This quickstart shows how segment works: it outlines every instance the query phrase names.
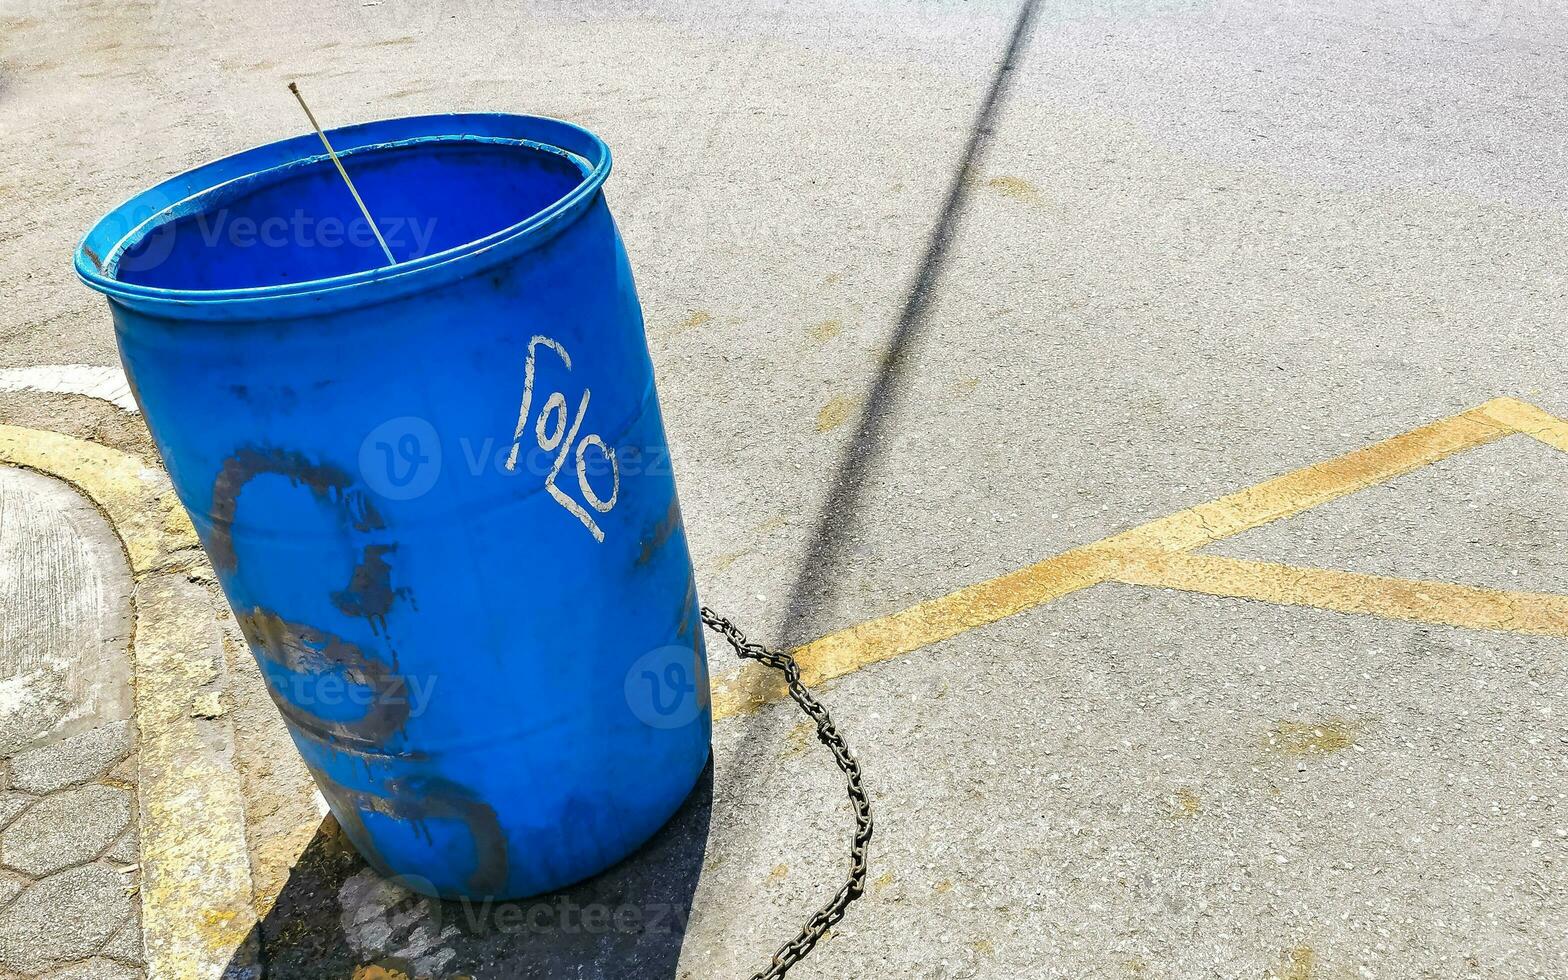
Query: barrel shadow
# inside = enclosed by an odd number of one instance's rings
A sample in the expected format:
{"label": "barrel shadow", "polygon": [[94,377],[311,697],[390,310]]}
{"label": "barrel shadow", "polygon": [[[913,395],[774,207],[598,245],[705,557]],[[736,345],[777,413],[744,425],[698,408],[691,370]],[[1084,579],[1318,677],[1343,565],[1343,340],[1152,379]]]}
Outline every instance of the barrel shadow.
{"label": "barrel shadow", "polygon": [[439,901],[415,894],[371,871],[328,816],[296,864],[276,902],[234,956],[224,976],[230,980],[410,980],[446,977],[609,980],[674,980],[708,839],[713,789],[711,760],[687,800],[667,825],[636,853],[598,876],[559,892],[513,902]]}

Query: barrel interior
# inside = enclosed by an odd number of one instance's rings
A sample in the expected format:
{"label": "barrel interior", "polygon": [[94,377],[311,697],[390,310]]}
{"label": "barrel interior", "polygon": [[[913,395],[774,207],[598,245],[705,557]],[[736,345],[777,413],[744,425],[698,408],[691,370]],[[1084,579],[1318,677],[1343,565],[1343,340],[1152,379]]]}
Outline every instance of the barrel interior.
{"label": "barrel interior", "polygon": [[[330,159],[321,156],[234,180],[197,194],[142,228],[112,256],[105,273],[126,284],[180,290],[219,290],[295,284],[357,273],[387,266],[384,252]],[[355,148],[340,154],[344,165],[399,264],[466,245],[521,222],[565,197],[586,178],[586,162],[521,141],[454,138]]]}

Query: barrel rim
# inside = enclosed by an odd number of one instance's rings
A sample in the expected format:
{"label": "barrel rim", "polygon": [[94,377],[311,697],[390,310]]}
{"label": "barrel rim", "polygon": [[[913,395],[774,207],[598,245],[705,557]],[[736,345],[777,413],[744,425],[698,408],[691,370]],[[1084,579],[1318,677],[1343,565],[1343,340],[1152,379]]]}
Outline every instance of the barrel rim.
{"label": "barrel rim", "polygon": [[[369,146],[437,140],[504,139],[582,159],[588,165],[577,185],[546,208],[481,238],[407,262],[332,277],[271,285],[210,290],[157,287],[125,282],[101,271],[101,265],[154,221],[172,214],[180,205],[232,181],[324,157],[314,132],[275,141],[221,157],[184,171],[129,197],[95,221],[74,252],[74,269],[84,284],[114,299],[150,310],[174,311],[177,317],[198,318],[235,312],[237,303],[249,309],[244,318],[256,317],[260,306],[279,306],[278,315],[290,315],[286,308],[300,301],[321,312],[323,300],[333,307],[369,306],[419,288],[431,287],[476,271],[542,243],[574,219],[599,192],[613,165],[610,150],[600,137],[578,124],[549,117],[507,113],[477,112],[390,117],[326,130],[340,156]],[[135,217],[137,210],[161,202],[141,219]]]}

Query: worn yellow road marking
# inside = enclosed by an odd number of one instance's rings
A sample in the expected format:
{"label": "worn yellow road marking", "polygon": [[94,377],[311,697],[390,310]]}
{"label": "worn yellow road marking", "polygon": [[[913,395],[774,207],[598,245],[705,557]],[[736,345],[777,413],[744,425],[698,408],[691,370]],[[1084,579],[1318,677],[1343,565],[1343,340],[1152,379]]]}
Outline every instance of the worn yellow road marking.
{"label": "worn yellow road marking", "polygon": [[[1496,398],[1475,408],[1325,462],[1314,464],[1007,574],[822,637],[793,651],[808,687],[902,655],[1112,579],[1128,581],[1127,562],[1144,562],[1146,580],[1133,583],[1181,588],[1205,585],[1203,571],[1212,570],[1239,591],[1210,593],[1286,602],[1269,596],[1297,595],[1305,605],[1425,621],[1474,626],[1515,630],[1514,622],[1528,625],[1524,632],[1555,632],[1564,597],[1502,592],[1436,583],[1404,583],[1412,588],[1395,587],[1401,580],[1321,570],[1290,570],[1305,583],[1292,594],[1288,577],[1278,573],[1267,588],[1261,568],[1244,575],[1230,559],[1165,566],[1171,578],[1158,581],[1148,562],[1151,555],[1176,555],[1304,511],[1504,437],[1522,433],[1568,452],[1568,424],[1515,398]],[[773,672],[749,666],[731,677],[715,681],[713,706],[716,719],[742,713],[787,694]],[[1443,613],[1446,602],[1465,603],[1465,611]],[[1355,584],[1373,591],[1357,597],[1351,594]]]}
{"label": "worn yellow road marking", "polygon": [[1499,398],[1486,403],[1478,409],[1488,418],[1521,434],[1529,436],[1560,451],[1568,452],[1568,423],[1530,404],[1511,398]]}
{"label": "worn yellow road marking", "polygon": [[1156,547],[1166,550],[1185,550],[1198,547],[1312,508],[1515,433],[1491,414],[1492,409],[1509,399],[1500,399],[1322,463],[1314,464],[1155,521],[1103,541],[1103,545]]}
{"label": "worn yellow road marking", "polygon": [[1302,567],[1202,554],[1152,552],[1132,557],[1111,577],[1114,581],[1225,597],[1240,598],[1466,628],[1497,630],[1536,635],[1568,637],[1568,596],[1496,589],[1308,567]]}
{"label": "worn yellow road marking", "polygon": [[[994,579],[830,635],[794,651],[806,686],[813,686],[876,662],[890,659],[1100,582],[1115,568],[1114,556],[1089,546]],[[743,712],[787,694],[775,671],[748,666],[729,678],[714,678],[712,706],[716,720]]]}

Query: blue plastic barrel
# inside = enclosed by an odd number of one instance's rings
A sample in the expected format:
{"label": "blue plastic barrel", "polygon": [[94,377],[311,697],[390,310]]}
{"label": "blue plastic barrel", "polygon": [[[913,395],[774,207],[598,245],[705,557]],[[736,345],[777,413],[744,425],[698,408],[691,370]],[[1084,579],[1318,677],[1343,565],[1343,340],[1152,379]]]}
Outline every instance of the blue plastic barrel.
{"label": "blue plastic barrel", "polygon": [[291,734],[338,822],[372,867],[441,896],[522,897],[558,888],[608,867],[650,837],[675,811],[705,768],[710,738],[706,666],[696,591],[630,265],[602,193],[611,155],[596,135],[560,121],[496,113],[395,118],[328,133],[398,262],[391,267],[314,134],[259,147],[192,170],[134,197],[93,227],[74,256],[79,277],[109,298],[122,360],[155,441]]}

